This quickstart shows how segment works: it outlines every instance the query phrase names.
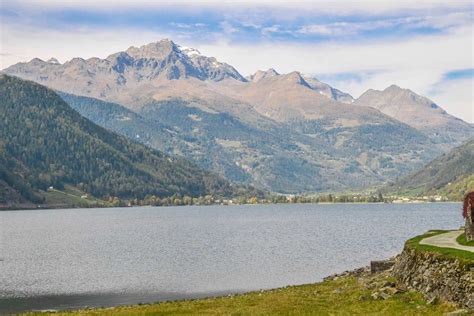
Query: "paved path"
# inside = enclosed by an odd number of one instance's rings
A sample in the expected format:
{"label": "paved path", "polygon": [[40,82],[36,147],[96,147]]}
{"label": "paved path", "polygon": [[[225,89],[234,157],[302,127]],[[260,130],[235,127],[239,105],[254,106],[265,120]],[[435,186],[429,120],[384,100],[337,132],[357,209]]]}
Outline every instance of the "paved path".
{"label": "paved path", "polygon": [[433,246],[447,248],[453,248],[467,251],[474,252],[474,247],[461,245],[456,242],[456,238],[465,231],[461,230],[458,230],[456,231],[452,231],[430,237],[425,238],[420,241],[420,244],[430,245]]}

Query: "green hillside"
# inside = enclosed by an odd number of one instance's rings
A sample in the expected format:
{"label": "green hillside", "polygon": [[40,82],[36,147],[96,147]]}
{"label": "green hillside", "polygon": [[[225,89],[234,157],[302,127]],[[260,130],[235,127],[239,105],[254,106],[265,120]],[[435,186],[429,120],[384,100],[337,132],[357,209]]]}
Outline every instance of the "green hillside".
{"label": "green hillside", "polygon": [[[237,194],[236,190],[245,190],[233,186],[226,181],[208,172],[203,171],[185,160],[168,156],[110,132],[94,124],[69,107],[55,92],[38,84],[2,74],[0,78],[0,178],[4,188],[13,188],[25,199],[37,203],[41,200],[34,192],[52,187],[61,189],[68,185],[72,185],[96,197],[143,198],[148,195],[155,195],[161,197],[177,194],[195,196],[210,194],[217,196],[228,196]],[[3,196],[4,200],[9,197]]]}
{"label": "green hillside", "polygon": [[474,189],[474,138],[469,141],[432,161],[422,169],[399,180],[387,187],[387,191],[422,194],[438,195],[443,195],[455,200],[459,200],[469,191]]}
{"label": "green hillside", "polygon": [[434,195],[441,195],[446,197],[451,200],[456,200],[460,201],[464,198],[465,194],[474,190],[474,173],[469,174],[471,175],[461,176],[456,180],[447,184],[440,188],[432,190],[427,193]]}

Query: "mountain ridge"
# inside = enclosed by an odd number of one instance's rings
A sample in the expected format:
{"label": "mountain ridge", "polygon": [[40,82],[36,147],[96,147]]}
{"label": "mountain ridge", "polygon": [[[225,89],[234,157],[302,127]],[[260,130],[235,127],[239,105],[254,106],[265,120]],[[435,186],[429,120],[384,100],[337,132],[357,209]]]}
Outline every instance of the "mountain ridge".
{"label": "mountain ridge", "polygon": [[[76,57],[61,64],[54,59],[54,63],[35,58],[28,62],[15,64],[1,71],[2,72],[35,81],[61,91],[78,95],[88,96],[132,106],[133,103],[147,103],[154,97],[152,92],[139,86],[146,82],[156,87],[168,80],[182,80],[194,78],[203,81],[219,82],[229,80],[234,80],[244,83],[253,82],[253,79],[245,78],[233,67],[214,58],[205,56],[195,49],[180,46],[167,39],[136,47],[132,46],[124,51],[111,54],[104,59],[94,57],[86,59]],[[311,79],[316,85],[311,89],[317,89],[321,94],[334,99],[352,97],[312,78]],[[285,75],[299,77],[299,81],[304,85],[305,81],[299,71]],[[275,75],[280,75],[274,70],[269,68],[266,78],[271,71]],[[134,97],[123,96],[125,90],[127,94],[134,94]],[[143,97],[136,96],[144,93]],[[81,77],[83,81],[77,81]]]}
{"label": "mountain ridge", "polygon": [[[245,78],[232,66],[218,61],[213,57],[206,57],[196,49],[180,46],[168,39],[136,47],[132,46],[124,51],[111,54],[103,60],[95,57],[87,59],[74,58],[61,64],[54,60],[45,62],[36,58],[27,63],[19,63],[9,67],[2,72],[28,79],[71,94],[88,96],[121,104],[133,109],[156,100],[164,100],[177,97],[184,91],[189,101],[196,98],[202,103],[234,103],[243,102],[256,109],[260,109],[260,114],[277,120],[318,118],[314,113],[315,107],[324,107],[332,101],[374,108],[389,116],[429,134],[436,138],[436,128],[440,128],[449,135],[440,141],[446,143],[453,142],[458,135],[474,129],[471,125],[449,115],[431,100],[420,96],[411,91],[393,85],[382,91],[370,89],[364,93],[357,99],[314,78],[296,71],[285,74],[280,74],[271,68],[265,71],[259,71]],[[281,93],[283,88],[295,99],[278,106],[279,100],[268,100],[263,97]],[[285,81],[271,90],[262,88],[263,80]],[[177,89],[172,88],[176,83],[189,81],[183,88]],[[262,96],[258,98],[249,96],[245,97],[245,93]],[[403,111],[396,111],[397,106],[404,106]],[[426,114],[425,106],[431,107]],[[309,88],[304,92],[301,87]],[[278,98],[284,98],[288,96],[282,95]],[[426,118],[427,113],[432,116]]]}
{"label": "mountain ridge", "polygon": [[474,126],[460,119],[449,114],[438,105],[431,100],[423,96],[417,94],[411,90],[402,88],[393,84],[383,90],[378,90],[370,89],[363,93],[359,98],[355,100],[354,105],[358,106],[362,105],[372,107],[429,135],[438,135],[439,141],[447,143],[452,142],[459,145],[465,138],[466,134],[468,138],[473,131]]}

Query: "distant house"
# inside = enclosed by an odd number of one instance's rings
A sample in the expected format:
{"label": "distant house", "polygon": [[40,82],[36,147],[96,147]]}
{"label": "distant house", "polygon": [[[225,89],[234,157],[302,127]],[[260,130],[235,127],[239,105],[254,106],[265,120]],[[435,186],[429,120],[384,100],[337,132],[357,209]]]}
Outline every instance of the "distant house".
{"label": "distant house", "polygon": [[474,191],[467,194],[464,200],[463,211],[463,215],[466,220],[465,225],[465,232],[466,238],[469,242],[470,241],[474,240]]}

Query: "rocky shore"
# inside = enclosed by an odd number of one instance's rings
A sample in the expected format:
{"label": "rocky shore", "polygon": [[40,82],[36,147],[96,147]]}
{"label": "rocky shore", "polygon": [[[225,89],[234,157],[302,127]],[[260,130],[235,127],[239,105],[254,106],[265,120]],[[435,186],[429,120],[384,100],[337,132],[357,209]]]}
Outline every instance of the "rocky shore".
{"label": "rocky shore", "polygon": [[361,296],[359,300],[387,300],[396,294],[408,291],[414,291],[422,293],[429,304],[434,304],[440,301],[455,303],[460,309],[448,315],[461,315],[474,313],[474,266],[456,259],[448,258],[427,252],[419,252],[414,249],[405,249],[400,255],[383,261],[374,261],[368,266],[328,276],[323,281],[334,280],[351,276],[357,278],[357,281],[372,292],[370,297]]}
{"label": "rocky shore", "polygon": [[331,275],[325,278],[324,281],[335,280],[345,277],[356,277],[359,283],[363,285],[367,289],[372,291],[371,297],[361,296],[359,300],[370,300],[368,299],[384,300],[388,299],[395,294],[407,291],[406,287],[402,286],[396,282],[392,274],[396,258],[392,258],[382,261],[372,261],[371,265],[353,270]]}
{"label": "rocky shore", "polygon": [[424,294],[428,301],[436,300],[437,299],[454,302],[467,310],[474,311],[474,263],[466,263],[461,260],[438,255],[427,252],[421,252],[414,249],[406,249],[396,258],[396,263],[393,268],[392,275],[397,279],[398,283],[410,290],[415,290]]}

